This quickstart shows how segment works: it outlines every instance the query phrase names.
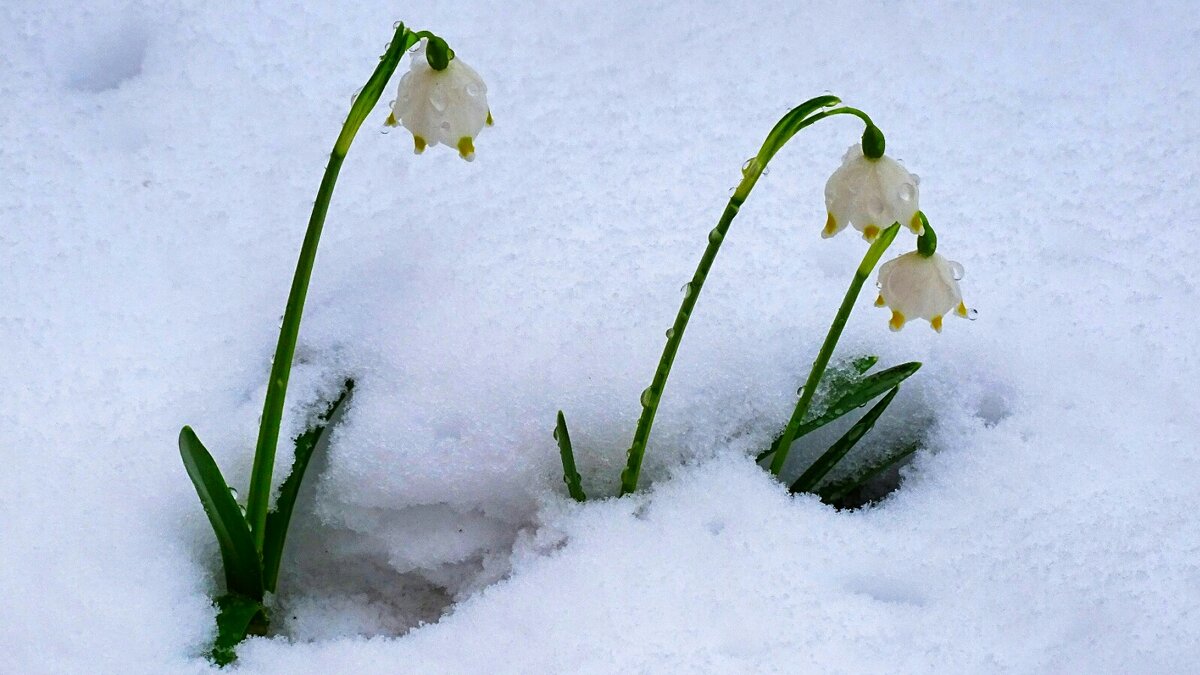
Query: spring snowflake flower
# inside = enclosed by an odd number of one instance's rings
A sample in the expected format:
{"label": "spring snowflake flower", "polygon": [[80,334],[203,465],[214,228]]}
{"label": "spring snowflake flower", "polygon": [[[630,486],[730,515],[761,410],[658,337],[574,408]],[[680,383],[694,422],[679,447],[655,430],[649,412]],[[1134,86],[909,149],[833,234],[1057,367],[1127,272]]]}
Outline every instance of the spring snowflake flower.
{"label": "spring snowflake flower", "polygon": [[828,238],[835,235],[849,224],[862,233],[864,239],[872,243],[882,230],[897,222],[904,224],[918,235],[923,233],[923,226],[917,214],[919,210],[919,179],[904,168],[899,162],[884,155],[875,160],[864,156],[861,144],[856,144],[847,151],[840,166],[827,181],[825,192],[828,219],[821,236]]}
{"label": "spring snowflake flower", "polygon": [[458,58],[451,58],[444,70],[435,70],[426,59],[426,44],[424,40],[411,57],[410,70],[400,80],[396,99],[387,123],[393,126],[400,123],[414,135],[415,153],[421,154],[427,146],[435,146],[439,143],[458,148],[461,158],[470,161],[474,159],[474,139],[485,125],[492,125],[492,119],[487,101],[487,87],[477,72]]}
{"label": "spring snowflake flower", "polygon": [[918,251],[912,251],[888,262],[880,267],[878,278],[880,293],[875,306],[888,306],[893,312],[889,325],[894,332],[900,330],[908,319],[915,318],[927,319],[936,331],[941,332],[943,316],[952,311],[959,316],[966,318],[971,314],[964,303],[958,281],[963,275],[963,268],[959,263],[951,261],[936,253],[926,256]]}

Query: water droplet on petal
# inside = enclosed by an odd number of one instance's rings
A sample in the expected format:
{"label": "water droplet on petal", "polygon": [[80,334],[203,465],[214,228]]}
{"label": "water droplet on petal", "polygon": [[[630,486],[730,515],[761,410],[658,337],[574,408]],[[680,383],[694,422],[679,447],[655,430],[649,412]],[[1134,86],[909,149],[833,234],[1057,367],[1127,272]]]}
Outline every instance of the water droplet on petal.
{"label": "water droplet on petal", "polygon": [[446,107],[446,102],[440,94],[436,93],[430,95],[429,101],[434,110],[440,113],[444,111]]}
{"label": "water droplet on petal", "polygon": [[964,275],[964,268],[960,263],[953,261],[949,263],[953,278],[957,281],[962,279]]}
{"label": "water droplet on petal", "polygon": [[909,183],[904,183],[898,188],[897,195],[898,199],[904,202],[910,202],[916,197],[916,186]]}
{"label": "water droplet on petal", "polygon": [[920,185],[920,178],[918,174],[912,173],[911,176],[915,185],[918,186]]}
{"label": "water droplet on petal", "polygon": [[477,97],[480,93],[479,87],[474,83],[468,83],[465,87],[465,93],[471,97]]}
{"label": "water droplet on petal", "polygon": [[653,400],[654,394],[652,387],[646,387],[641,394],[640,398],[640,402],[643,407],[648,407],[652,404]]}

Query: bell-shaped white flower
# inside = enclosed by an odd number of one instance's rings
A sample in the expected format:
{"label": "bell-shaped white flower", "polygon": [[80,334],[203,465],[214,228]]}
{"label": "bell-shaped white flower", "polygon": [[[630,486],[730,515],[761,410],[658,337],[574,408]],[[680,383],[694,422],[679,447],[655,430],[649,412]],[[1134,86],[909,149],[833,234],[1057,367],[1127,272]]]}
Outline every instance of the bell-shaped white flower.
{"label": "bell-shaped white flower", "polygon": [[936,253],[926,256],[918,251],[912,251],[888,262],[880,267],[878,278],[880,293],[875,305],[882,307],[886,305],[893,311],[889,326],[894,331],[900,330],[908,319],[917,318],[928,319],[934,329],[941,333],[943,316],[952,311],[959,316],[967,318],[971,312],[964,303],[958,281],[963,275],[963,267],[959,263],[951,261]]}
{"label": "bell-shaped white flower", "polygon": [[427,43],[423,42],[411,55],[410,69],[400,80],[396,99],[387,123],[391,125],[401,124],[413,134],[416,154],[422,153],[427,146],[435,146],[439,143],[458,148],[461,157],[469,161],[474,159],[474,139],[485,125],[492,125],[492,119],[487,101],[487,87],[477,72],[457,57],[450,59],[446,68],[439,71],[431,67],[425,55]]}
{"label": "bell-shaped white flower", "polygon": [[922,234],[924,228],[917,214],[919,210],[919,180],[898,162],[884,155],[875,160],[864,156],[861,144],[856,144],[847,151],[842,164],[827,181],[825,194],[828,217],[822,236],[831,237],[850,225],[860,232],[867,241],[874,241],[881,231],[897,222],[907,226],[916,234]]}

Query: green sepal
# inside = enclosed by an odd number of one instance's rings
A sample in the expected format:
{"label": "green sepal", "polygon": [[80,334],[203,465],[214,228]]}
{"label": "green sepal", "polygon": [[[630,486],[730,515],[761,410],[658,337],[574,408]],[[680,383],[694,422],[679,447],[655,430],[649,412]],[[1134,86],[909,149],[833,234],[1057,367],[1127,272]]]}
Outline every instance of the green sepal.
{"label": "green sepal", "polygon": [[211,660],[220,667],[236,661],[236,648],[248,635],[264,635],[269,624],[269,612],[261,602],[238,594],[227,594],[216,598],[215,603],[218,610],[216,621],[218,633],[209,655]]}
{"label": "green sepal", "polygon": [[913,443],[873,464],[851,477],[830,483],[817,492],[823,503],[840,506],[848,496],[861,487],[901,461],[913,454],[921,447],[919,443]]}
{"label": "green sepal", "polygon": [[885,147],[885,139],[881,130],[873,124],[867,124],[862,136],[862,146],[863,154],[869,159],[879,159],[884,155]]}
{"label": "green sepal", "polygon": [[440,71],[444,70],[448,67],[449,61],[455,56],[444,39],[430,34],[426,47],[426,58],[430,66],[433,70]]}
{"label": "green sepal", "polygon": [[581,484],[581,475],[577,472],[573,452],[572,445],[563,412],[559,410],[557,416],[556,427],[553,435],[559,447],[563,469],[564,482],[566,483],[570,496],[578,502],[586,502],[586,496]]}
{"label": "green sepal", "polygon": [[[852,411],[865,405],[881,394],[895,387],[912,375],[922,366],[920,362],[909,362],[885,370],[857,381],[852,387],[838,398],[819,416],[803,423],[796,432],[795,440],[842,417]],[[757,456],[756,461],[762,461],[777,452],[778,437],[769,449]]]}
{"label": "green sepal", "polygon": [[857,443],[863,437],[872,429],[879,418],[900,390],[896,387],[877,403],[805,471],[791,486],[790,493],[811,492],[815,487]]}
{"label": "green sepal", "polygon": [[184,465],[208,516],[220,548],[228,591],[256,599],[262,599],[264,591],[260,559],[244,516],[228,487],[216,463],[190,427],[184,425],[179,436],[179,448]]}
{"label": "green sepal", "polygon": [[922,256],[929,257],[936,253],[937,241],[936,233],[930,224],[927,217],[922,211],[918,211],[917,215],[922,222],[923,232],[917,239],[917,249]]}
{"label": "green sepal", "polygon": [[281,485],[275,507],[267,514],[263,553],[263,578],[265,590],[275,592],[282,555],[291,519],[304,476],[312,456],[324,433],[352,392],[354,381],[348,378],[336,399],[320,414],[315,423],[294,439],[295,453],[291,472]]}

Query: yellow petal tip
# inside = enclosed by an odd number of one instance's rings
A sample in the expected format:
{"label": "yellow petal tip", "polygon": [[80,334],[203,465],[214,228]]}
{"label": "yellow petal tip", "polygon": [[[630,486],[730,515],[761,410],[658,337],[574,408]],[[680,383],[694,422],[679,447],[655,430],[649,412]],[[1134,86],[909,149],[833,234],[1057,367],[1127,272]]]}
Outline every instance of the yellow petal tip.
{"label": "yellow petal tip", "polygon": [[964,318],[968,317],[969,313],[968,309],[963,301],[961,301],[955,311],[957,315]]}
{"label": "yellow petal tip", "polygon": [[423,153],[427,146],[427,142],[421,136],[414,135],[414,153],[419,155]]}
{"label": "yellow petal tip", "polygon": [[902,329],[906,322],[906,319],[901,312],[893,310],[893,314],[889,322],[889,327],[893,332]]}
{"label": "yellow petal tip", "polygon": [[930,323],[932,328],[939,333],[942,332],[943,324],[943,316],[936,316],[930,319]]}
{"label": "yellow petal tip", "polygon": [[494,120],[491,112],[489,109],[486,119],[485,124],[488,126],[494,126]]}
{"label": "yellow petal tip", "polygon": [[822,238],[828,238],[834,236],[837,232],[837,222],[831,211],[827,215],[827,221],[822,231]]}
{"label": "yellow petal tip", "polygon": [[398,126],[398,121],[394,114],[395,113],[390,113],[384,123],[384,126],[390,127],[394,127]]}
{"label": "yellow petal tip", "polygon": [[462,158],[467,161],[473,161],[475,154],[472,138],[464,136],[465,137],[460,138],[457,144],[457,147]]}
{"label": "yellow petal tip", "polygon": [[864,228],[862,236],[867,242],[872,243],[877,239],[881,231],[879,227],[874,225],[869,225]]}
{"label": "yellow petal tip", "polygon": [[885,307],[886,303],[881,293],[877,298],[874,304],[877,307]]}
{"label": "yellow petal tip", "polygon": [[924,225],[919,212],[916,212],[913,216],[909,224],[909,229],[915,234],[919,236],[924,235]]}

